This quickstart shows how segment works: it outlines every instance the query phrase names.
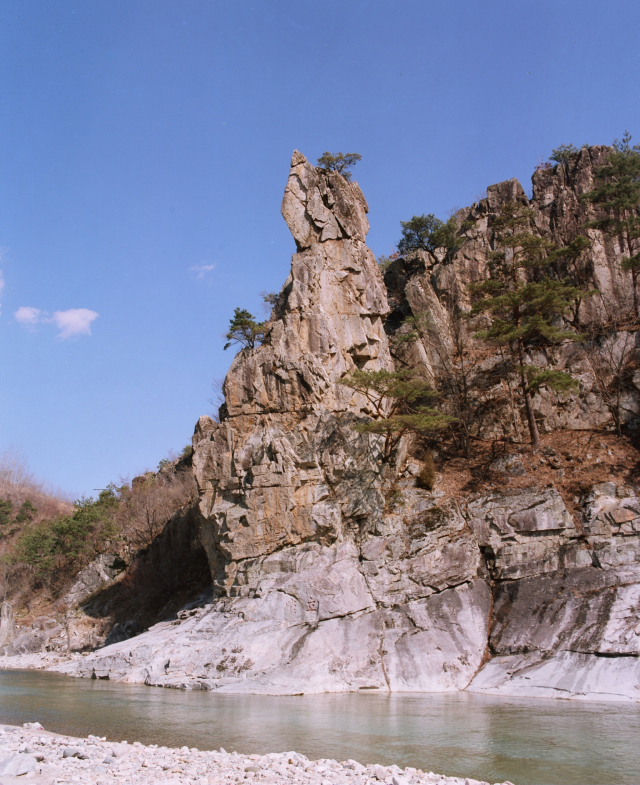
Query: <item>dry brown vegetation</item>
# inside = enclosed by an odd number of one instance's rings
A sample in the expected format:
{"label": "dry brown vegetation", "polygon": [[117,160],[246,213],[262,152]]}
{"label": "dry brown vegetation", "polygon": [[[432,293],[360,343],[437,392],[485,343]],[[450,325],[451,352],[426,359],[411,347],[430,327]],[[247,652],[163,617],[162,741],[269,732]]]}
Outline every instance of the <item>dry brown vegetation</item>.
{"label": "dry brown vegetation", "polygon": [[70,587],[79,572],[101,552],[113,553],[135,570],[139,565],[139,554],[155,541],[176,513],[189,509],[196,497],[196,488],[188,455],[163,461],[158,472],[148,472],[128,482],[110,485],[100,493],[97,499],[81,499],[72,504],[68,498],[53,493],[29,473],[23,460],[14,454],[6,454],[0,461],[0,596],[11,600],[16,610],[31,614],[36,606],[41,614],[49,612]]}
{"label": "dry brown vegetation", "polygon": [[[541,450],[534,454],[530,445],[475,440],[471,460],[447,452],[446,444],[442,444],[436,467],[441,474],[437,489],[462,501],[472,495],[502,489],[507,490],[521,488],[553,486],[559,491],[570,511],[575,510],[578,499],[596,483],[612,482],[620,486],[640,486],[640,449],[634,438],[600,430],[560,430],[541,435]],[[491,465],[498,457],[514,454],[520,458],[526,474],[515,476],[505,472],[492,470]]]}
{"label": "dry brown vegetation", "polygon": [[190,468],[186,466],[175,467],[171,464],[169,469],[163,469],[156,473],[149,472],[133,479],[131,483],[125,483],[118,489],[119,501],[117,517],[123,536],[133,549],[147,548],[154,541],[177,510],[192,503],[197,497],[196,483]]}
{"label": "dry brown vegetation", "polygon": [[56,490],[37,480],[27,468],[25,460],[16,451],[8,450],[0,455],[0,499],[10,502],[16,513],[25,501],[30,501],[38,511],[32,520],[36,521],[61,515],[68,514],[73,511],[73,506],[68,495]]}

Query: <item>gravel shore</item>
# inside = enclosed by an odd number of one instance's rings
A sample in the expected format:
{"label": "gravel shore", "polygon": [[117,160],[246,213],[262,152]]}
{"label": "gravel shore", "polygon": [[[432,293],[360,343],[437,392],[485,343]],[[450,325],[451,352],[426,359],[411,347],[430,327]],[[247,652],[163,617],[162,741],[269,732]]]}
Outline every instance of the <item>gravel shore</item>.
{"label": "gravel shore", "polygon": [[353,760],[338,762],[331,759],[310,760],[297,752],[273,753],[265,755],[246,755],[223,750],[207,751],[184,747],[178,749],[125,742],[108,742],[103,738],[89,735],[85,740],[46,732],[36,723],[28,723],[23,728],[0,724],[0,785],[31,782],[51,785],[73,783],[91,783],[95,785],[159,783],[163,785],[229,785],[255,782],[270,785],[292,783],[303,785],[377,785],[487,785],[476,780],[446,777],[408,767],[404,769],[394,765],[388,767],[375,764],[363,765]]}
{"label": "gravel shore", "polygon": [[80,658],[82,655],[77,653],[67,654],[56,654],[49,652],[41,652],[10,656],[0,656],[0,670],[49,670],[56,671],[56,666],[60,666],[66,663]]}

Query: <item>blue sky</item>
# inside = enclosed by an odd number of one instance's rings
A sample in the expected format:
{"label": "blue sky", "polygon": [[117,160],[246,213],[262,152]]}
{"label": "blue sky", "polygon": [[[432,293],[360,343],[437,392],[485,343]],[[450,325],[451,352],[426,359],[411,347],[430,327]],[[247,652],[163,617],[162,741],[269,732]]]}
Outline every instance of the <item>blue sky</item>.
{"label": "blue sky", "polygon": [[0,449],[20,449],[37,476],[78,496],[149,467],[188,443],[198,416],[210,412],[211,381],[224,375],[233,357],[221,338],[235,305],[260,312],[260,290],[278,291],[288,273],[294,243],[278,211],[294,147],[314,161],[324,150],[358,152],[363,156],[354,173],[371,206],[369,244],[376,254],[388,253],[399,238],[399,221],[430,211],[445,219],[451,209],[471,204],[489,185],[516,175],[528,191],[533,167],[561,143],[608,143],[628,128],[640,142],[640,2],[494,0],[262,0],[4,0],[0,5],[0,236],[2,280],[0,328]]}

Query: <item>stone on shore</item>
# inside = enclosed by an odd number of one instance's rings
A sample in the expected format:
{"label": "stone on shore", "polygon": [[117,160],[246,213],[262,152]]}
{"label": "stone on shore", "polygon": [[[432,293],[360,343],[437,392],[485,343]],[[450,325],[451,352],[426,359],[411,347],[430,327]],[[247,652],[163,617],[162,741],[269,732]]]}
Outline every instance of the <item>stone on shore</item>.
{"label": "stone on shore", "polygon": [[11,782],[56,783],[76,783],[90,785],[113,785],[117,783],[193,785],[219,785],[225,783],[255,782],[270,785],[375,785],[437,785],[489,785],[473,780],[425,773],[412,767],[386,766],[371,764],[365,766],[354,760],[339,762],[333,759],[310,760],[305,756],[294,751],[261,755],[220,751],[205,751],[184,746],[179,749],[123,742],[110,742],[90,734],[85,741],[40,730],[0,725],[0,774],[7,785]]}

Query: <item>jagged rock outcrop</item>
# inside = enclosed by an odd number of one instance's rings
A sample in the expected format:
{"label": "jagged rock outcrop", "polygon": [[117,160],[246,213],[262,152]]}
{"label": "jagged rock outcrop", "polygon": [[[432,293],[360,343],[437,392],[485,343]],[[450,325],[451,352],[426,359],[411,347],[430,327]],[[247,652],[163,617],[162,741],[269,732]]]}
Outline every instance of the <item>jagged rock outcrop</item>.
{"label": "jagged rock outcrop", "polygon": [[[388,298],[372,252],[365,246],[367,205],[357,184],[315,168],[295,151],[281,209],[297,244],[289,278],[279,296],[261,347],[239,351],[227,376],[220,423],[201,417],[195,432],[193,462],[200,491],[201,530],[214,582],[213,600],[194,604],[131,640],[121,641],[64,666],[64,672],[165,686],[236,692],[294,693],[366,689],[420,691],[471,690],[512,694],[638,700],[640,640],[640,504],[633,488],[606,483],[593,487],[570,511],[555,488],[530,486],[451,497],[419,488],[420,456],[404,441],[391,462],[385,459],[381,436],[359,434],[352,426],[372,412],[368,401],[337,382],[353,368],[394,369],[388,334],[398,330],[403,316],[428,312],[441,344],[426,341],[411,347],[415,362],[430,367],[435,377],[438,354],[452,342],[445,294],[464,299],[464,283],[484,277],[492,240],[487,217],[505,200],[529,201],[516,180],[490,187],[486,201],[474,206],[467,240],[452,262],[424,256],[394,263],[387,274]],[[576,227],[585,208],[576,197],[592,175],[585,163],[571,175],[541,172],[534,181],[534,201],[541,226],[571,238],[568,214]],[[557,422],[582,422],[594,419],[586,383],[580,394],[560,407],[557,400],[546,401]],[[521,459],[496,462],[495,469],[526,477]],[[613,284],[606,293],[623,310],[629,303]],[[600,267],[610,269],[606,246]],[[622,280],[616,266],[608,280]]]}
{"label": "jagged rock outcrop", "polygon": [[202,536],[209,555],[217,601],[172,624],[159,625],[132,642],[116,644],[72,667],[77,671],[142,680],[152,684],[188,684],[226,691],[299,692],[358,689],[464,689],[478,668],[484,653],[491,597],[487,584],[479,578],[484,568],[477,542],[456,504],[440,504],[429,491],[407,487],[402,507],[395,507],[386,498],[395,469],[383,461],[383,437],[359,434],[352,425],[373,411],[367,398],[336,382],[353,368],[394,370],[383,322],[389,309],[382,278],[372,252],[365,246],[367,205],[357,184],[315,168],[295,151],[281,210],[299,248],[261,347],[240,351],[225,380],[225,410],[220,424],[202,417],[195,431],[193,461],[201,494]]}
{"label": "jagged rock outcrop", "polygon": [[233,362],[224,384],[226,415],[221,424],[202,417],[196,430],[194,464],[202,496],[201,509],[205,519],[203,539],[212,563],[217,562],[215,587],[233,596],[254,596],[257,586],[251,578],[251,562],[286,547],[312,541],[327,545],[343,540],[349,530],[373,529],[384,503],[381,494],[380,444],[376,440],[363,438],[350,428],[358,416],[371,412],[368,400],[335,383],[353,368],[394,369],[382,321],[388,310],[385,289],[372,252],[365,246],[368,207],[358,186],[337,174],[320,172],[295,151],[281,209],[300,251],[292,258],[291,273],[278,299],[275,316],[260,348],[242,350]]}
{"label": "jagged rock outcrop", "polygon": [[493,373],[505,361],[498,351],[492,351],[474,339],[473,334],[486,325],[484,315],[454,325],[453,310],[468,311],[470,307],[469,286],[490,276],[491,253],[497,250],[495,220],[504,204],[514,201],[533,211],[532,231],[562,249],[579,235],[587,236],[591,246],[573,263],[566,259],[557,261],[558,275],[597,295],[581,297],[571,326],[589,340],[530,351],[527,361],[543,369],[570,370],[580,387],[559,395],[543,387],[532,399],[540,431],[613,427],[614,419],[605,393],[625,363],[630,370],[621,388],[620,420],[635,427],[640,425],[640,390],[631,373],[637,367],[640,339],[634,317],[632,273],[621,266],[623,253],[617,240],[585,225],[596,217],[593,206],[580,197],[594,187],[594,174],[609,149],[601,146],[581,149],[566,165],[537,169],[532,178],[532,199],[528,198],[518,180],[513,179],[488,187],[486,198],[455,214],[461,246],[450,259],[440,251],[433,254],[420,251],[391,263],[385,275],[391,309],[387,324],[389,334],[410,331],[401,324],[408,317],[422,317],[429,330],[417,342],[401,345],[396,353],[411,365],[422,367],[442,385],[444,376],[450,375],[450,358],[456,330],[463,335],[458,344],[469,356],[477,355],[470,363],[470,398],[475,410],[475,428],[482,437],[515,436],[526,432],[526,418],[520,406],[510,411],[503,373]]}
{"label": "jagged rock outcrop", "polygon": [[224,598],[180,612],[176,620],[160,623],[138,638],[119,643],[61,668],[76,675],[144,682],[155,685],[207,690],[289,693],[366,689],[420,691],[468,690],[495,694],[614,700],[640,700],[640,503],[632,490],[602,482],[582,500],[580,517],[573,517],[553,488],[474,498],[457,512],[434,499],[406,521],[384,516],[390,528],[359,545],[349,542],[328,547],[313,543],[279,551],[253,564],[259,591],[255,597]]}

